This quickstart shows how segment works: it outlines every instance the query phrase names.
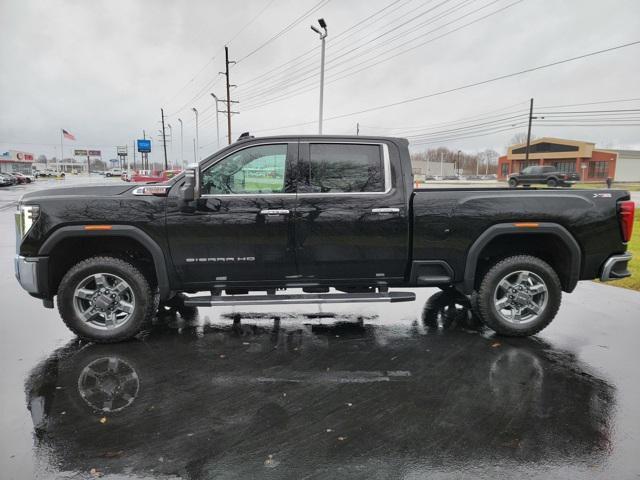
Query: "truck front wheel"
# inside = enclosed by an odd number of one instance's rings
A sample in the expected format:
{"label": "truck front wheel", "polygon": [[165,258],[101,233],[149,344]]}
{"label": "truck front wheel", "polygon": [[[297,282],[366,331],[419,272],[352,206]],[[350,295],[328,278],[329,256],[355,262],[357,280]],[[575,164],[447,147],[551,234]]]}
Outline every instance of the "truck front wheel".
{"label": "truck front wheel", "polygon": [[551,322],[557,313],[561,300],[561,283],[556,273],[551,266],[539,258],[527,255],[507,257],[495,264],[484,276],[477,293],[477,305],[482,320],[497,333],[508,336],[528,336],[539,332]]}
{"label": "truck front wheel", "polygon": [[84,260],[75,265],[65,274],[58,288],[58,305],[59,313],[70,330],[83,339],[100,343],[109,343],[127,340],[139,333],[145,321],[155,310],[154,296],[147,280],[140,270],[122,259],[105,256],[96,256]]}

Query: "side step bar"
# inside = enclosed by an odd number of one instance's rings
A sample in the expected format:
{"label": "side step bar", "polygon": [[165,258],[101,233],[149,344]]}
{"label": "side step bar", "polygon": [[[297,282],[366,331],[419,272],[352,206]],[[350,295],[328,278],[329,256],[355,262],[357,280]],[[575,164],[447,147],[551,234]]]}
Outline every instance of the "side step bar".
{"label": "side step bar", "polygon": [[385,293],[339,293],[317,294],[249,295],[235,295],[215,296],[211,295],[191,297],[185,300],[185,305],[192,306],[250,305],[293,304],[337,303],[402,302],[415,301],[415,293],[411,292],[387,292]]}

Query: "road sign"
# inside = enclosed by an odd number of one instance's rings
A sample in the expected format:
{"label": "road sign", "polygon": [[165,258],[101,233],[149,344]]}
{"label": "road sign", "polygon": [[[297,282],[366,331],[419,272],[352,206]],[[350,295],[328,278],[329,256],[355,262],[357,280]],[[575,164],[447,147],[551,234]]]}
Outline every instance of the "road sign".
{"label": "road sign", "polygon": [[147,153],[151,152],[151,140],[149,139],[138,139],[137,142],[137,146],[138,152],[143,153]]}

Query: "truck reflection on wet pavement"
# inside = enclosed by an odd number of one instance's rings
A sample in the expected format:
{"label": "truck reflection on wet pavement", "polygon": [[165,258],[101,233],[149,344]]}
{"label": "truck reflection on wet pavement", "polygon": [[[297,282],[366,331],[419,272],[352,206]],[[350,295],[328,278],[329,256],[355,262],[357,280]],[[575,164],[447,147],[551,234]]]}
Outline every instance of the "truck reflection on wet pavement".
{"label": "truck reflection on wet pavement", "polygon": [[110,345],[83,344],[75,340],[54,352],[31,371],[24,386],[35,433],[36,455],[47,460],[53,470],[86,476],[92,467],[95,474],[195,478],[421,478],[431,475],[477,478],[511,477],[521,468],[545,478],[545,468],[559,464],[595,466],[605,463],[610,451],[613,412],[616,407],[616,390],[570,353],[536,338],[497,338],[482,329],[466,306],[440,291],[427,303],[420,322],[392,325],[370,324],[375,318],[347,314],[233,313],[219,323],[207,324],[199,319],[160,318],[139,341]]}

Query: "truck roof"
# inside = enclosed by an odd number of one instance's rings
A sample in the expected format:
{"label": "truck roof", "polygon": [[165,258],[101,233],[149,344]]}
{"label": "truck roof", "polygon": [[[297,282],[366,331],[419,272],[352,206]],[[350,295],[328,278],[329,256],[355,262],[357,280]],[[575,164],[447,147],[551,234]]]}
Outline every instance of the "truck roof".
{"label": "truck roof", "polygon": [[384,140],[394,142],[408,142],[407,138],[397,137],[375,136],[349,135],[334,135],[300,134],[294,135],[288,134],[290,135],[282,135],[260,136],[253,137],[249,136],[238,139],[234,144],[250,141],[261,140],[290,140],[303,138],[316,140],[329,139],[334,140],[365,141],[377,141]]}

